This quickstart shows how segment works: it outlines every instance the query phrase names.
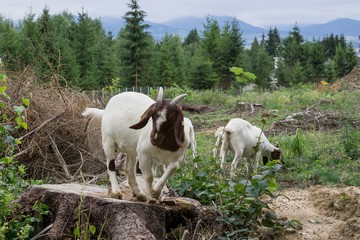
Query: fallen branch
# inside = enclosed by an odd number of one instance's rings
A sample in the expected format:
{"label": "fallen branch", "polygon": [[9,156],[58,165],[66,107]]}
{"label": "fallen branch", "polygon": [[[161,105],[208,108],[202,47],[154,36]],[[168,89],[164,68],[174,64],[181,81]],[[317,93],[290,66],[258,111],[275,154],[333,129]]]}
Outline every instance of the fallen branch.
{"label": "fallen branch", "polygon": [[65,108],[62,112],[55,116],[49,119],[48,119],[45,121],[40,125],[31,131],[19,138],[20,141],[31,135],[35,133],[45,126],[52,121],[56,119],[66,112],[67,108]]}
{"label": "fallen branch", "polygon": [[50,135],[48,136],[51,142],[51,145],[60,164],[64,172],[67,177],[67,178],[72,179],[73,177],[70,173],[70,172],[66,163],[58,149],[56,144],[53,138]]}

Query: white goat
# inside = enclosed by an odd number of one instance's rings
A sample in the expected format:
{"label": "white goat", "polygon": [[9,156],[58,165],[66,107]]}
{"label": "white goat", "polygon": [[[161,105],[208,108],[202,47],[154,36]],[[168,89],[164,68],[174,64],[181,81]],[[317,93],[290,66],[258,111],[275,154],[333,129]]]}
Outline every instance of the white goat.
{"label": "white goat", "polygon": [[[255,155],[255,161],[253,164],[253,171],[256,172],[259,164],[260,157],[263,156],[264,165],[269,160],[267,159],[274,160],[279,159],[281,154],[280,148],[278,148],[272,145],[265,136],[261,129],[257,127],[250,124],[249,122],[239,118],[232,118],[229,122],[225,127],[218,128],[217,135],[217,141],[215,149],[219,145],[222,139],[222,144],[220,153],[221,159],[221,168],[224,169],[225,165],[225,156],[229,148],[233,151],[235,155],[231,165],[231,175],[234,176],[238,164],[241,158],[248,159]],[[246,159],[245,162],[245,167],[247,171],[249,171]],[[255,149],[258,144],[258,150]],[[216,156],[214,150],[214,154],[216,158]]]}
{"label": "white goat", "polygon": [[192,155],[192,159],[195,159],[197,154],[196,151],[196,147],[197,147],[196,143],[195,134],[194,128],[192,123],[191,120],[185,117],[184,116],[184,120],[185,134],[189,134],[190,143],[189,146],[191,150]]}
{"label": "white goat", "polygon": [[[183,114],[179,106],[175,105],[187,94],[182,94],[171,100],[163,100],[163,89],[160,88],[156,102],[147,96],[143,94],[132,92],[121,93],[111,98],[105,109],[101,110],[94,108],[87,108],[83,113],[84,116],[96,116],[102,118],[102,141],[103,147],[107,160],[108,171],[111,184],[111,193],[113,197],[123,198],[116,177],[114,160],[117,153],[121,152],[126,154],[125,169],[129,184],[132,189],[134,195],[139,201],[153,200],[159,196],[163,187],[170,176],[175,172],[179,165],[179,161],[183,158],[191,137],[183,130],[188,128],[188,121],[184,121]],[[168,166],[161,178],[153,185],[152,161],[159,164]],[[146,182],[146,195],[141,191],[138,186],[135,175],[135,167],[138,158],[139,166]],[[137,132],[136,129],[142,129]]]}
{"label": "white goat", "polygon": [[224,128],[226,127],[223,126],[218,128],[214,135],[216,139],[215,148],[214,146],[213,153],[213,158],[216,159],[218,154],[218,148],[222,143],[223,136],[224,132]]}

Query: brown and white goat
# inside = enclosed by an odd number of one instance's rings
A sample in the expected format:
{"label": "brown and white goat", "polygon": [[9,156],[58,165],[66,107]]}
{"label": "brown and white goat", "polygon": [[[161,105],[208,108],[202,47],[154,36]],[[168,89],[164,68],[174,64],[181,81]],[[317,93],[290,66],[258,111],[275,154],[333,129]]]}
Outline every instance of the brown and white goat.
{"label": "brown and white goat", "polygon": [[[152,200],[159,197],[162,189],[169,177],[175,173],[190,141],[190,136],[184,130],[184,117],[181,108],[176,104],[187,95],[185,94],[180,95],[171,100],[163,100],[163,89],[160,88],[156,102],[149,97],[141,93],[129,92],[121,93],[111,98],[105,109],[87,108],[83,113],[84,116],[96,116],[102,118],[102,143],[107,160],[108,172],[111,184],[111,192],[113,197],[122,198],[122,194],[116,178],[114,160],[119,152],[125,153],[127,156],[125,163],[125,172],[134,196],[141,201]],[[139,166],[143,174],[146,184],[146,195],[139,188],[136,180],[135,169],[137,158],[139,161]],[[160,179],[153,186],[153,180],[152,163],[154,162],[158,164],[167,166],[166,170]]]}

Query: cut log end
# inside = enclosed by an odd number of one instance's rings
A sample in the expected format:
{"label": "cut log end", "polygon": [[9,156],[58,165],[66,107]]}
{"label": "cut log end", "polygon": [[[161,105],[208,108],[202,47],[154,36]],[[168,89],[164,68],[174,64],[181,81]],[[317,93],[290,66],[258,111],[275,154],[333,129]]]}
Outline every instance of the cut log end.
{"label": "cut log end", "polygon": [[179,197],[168,197],[164,195],[159,199],[165,200],[160,204],[155,204],[140,202],[133,199],[132,194],[129,187],[122,184],[123,200],[113,199],[108,196],[108,189],[104,187],[92,185],[84,185],[77,183],[71,183],[67,184],[47,184],[39,186],[33,186],[23,193],[18,201],[19,205],[18,213],[28,213],[32,211],[32,207],[37,201],[46,204],[52,214],[47,225],[51,225],[46,233],[41,233],[46,237],[40,239],[65,239],[74,237],[73,230],[79,222],[79,218],[82,220],[81,225],[90,224],[94,225],[98,231],[103,228],[102,237],[113,239],[165,239],[168,231],[181,225],[185,226],[188,222],[199,218],[203,210],[202,206],[197,201]]}

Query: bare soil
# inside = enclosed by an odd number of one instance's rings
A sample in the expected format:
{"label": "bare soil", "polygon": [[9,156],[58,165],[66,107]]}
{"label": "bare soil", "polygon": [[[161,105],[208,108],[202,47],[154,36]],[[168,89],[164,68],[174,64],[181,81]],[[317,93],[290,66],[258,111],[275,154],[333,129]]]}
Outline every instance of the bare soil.
{"label": "bare soil", "polygon": [[277,198],[269,200],[269,204],[271,208],[277,215],[278,219],[291,220],[296,220],[300,222],[302,226],[300,230],[285,234],[282,239],[297,240],[343,240],[360,239],[360,187],[326,186],[313,186],[307,189],[293,188],[284,189],[278,192],[279,196]]}

